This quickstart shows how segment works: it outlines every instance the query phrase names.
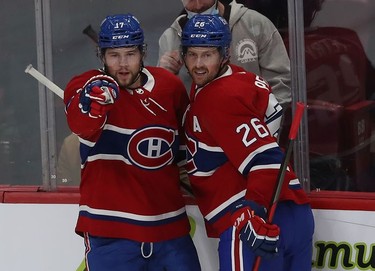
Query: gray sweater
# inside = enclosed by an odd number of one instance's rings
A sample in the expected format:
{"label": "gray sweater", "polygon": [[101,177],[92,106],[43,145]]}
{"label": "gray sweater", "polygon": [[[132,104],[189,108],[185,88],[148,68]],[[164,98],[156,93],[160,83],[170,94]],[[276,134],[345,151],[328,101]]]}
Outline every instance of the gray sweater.
{"label": "gray sweater", "polygon": [[[283,41],[277,29],[269,19],[256,11],[247,8],[233,0],[231,4],[231,8],[229,22],[232,34],[232,40],[230,52],[230,61],[231,63],[242,67],[249,71],[259,75],[267,80],[280,104],[284,105],[291,101],[290,78],[290,61]],[[180,49],[180,39],[182,30],[179,22],[185,15],[180,15],[172,24],[168,29],[166,29],[159,39],[159,59],[166,52]],[[179,73],[180,78],[182,79],[188,89],[190,89],[191,80],[184,66]]]}

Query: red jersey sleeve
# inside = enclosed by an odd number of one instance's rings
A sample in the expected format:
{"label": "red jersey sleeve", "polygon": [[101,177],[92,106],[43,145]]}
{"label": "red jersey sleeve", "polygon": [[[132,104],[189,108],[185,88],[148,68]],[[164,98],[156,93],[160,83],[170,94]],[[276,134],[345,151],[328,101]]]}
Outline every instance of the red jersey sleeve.
{"label": "red jersey sleeve", "polygon": [[101,117],[97,118],[92,118],[87,114],[82,113],[79,107],[79,103],[80,95],[82,88],[88,81],[95,76],[103,74],[100,70],[91,70],[80,75],[74,77],[67,85],[64,92],[64,96],[65,110],[68,124],[73,133],[77,134],[79,137],[87,139],[97,139],[104,124],[106,120],[106,116]]}
{"label": "red jersey sleeve", "polygon": [[[267,109],[270,93],[268,86],[263,79],[256,75],[249,73],[237,73],[226,78],[222,78],[220,84],[211,84],[204,89],[202,93],[207,92],[199,98],[207,99],[205,103],[209,110],[205,110],[205,114],[200,119],[207,131],[220,147],[223,151],[228,159],[233,165],[247,180],[247,188],[246,197],[256,201],[264,206],[268,206],[271,200],[281,162],[284,154],[278,145],[275,137],[273,137],[264,121],[264,116]],[[290,169],[285,176],[284,188],[289,189],[291,184],[295,184],[294,189],[301,189],[298,179]],[[284,195],[286,199],[295,199],[293,192],[287,191]],[[301,202],[306,200],[303,196]],[[227,86],[232,86],[229,90]]]}

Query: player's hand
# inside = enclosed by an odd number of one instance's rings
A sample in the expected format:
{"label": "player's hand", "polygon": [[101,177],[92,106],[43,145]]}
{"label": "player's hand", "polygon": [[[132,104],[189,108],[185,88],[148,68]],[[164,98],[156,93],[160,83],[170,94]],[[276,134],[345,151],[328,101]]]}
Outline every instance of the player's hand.
{"label": "player's hand", "polygon": [[[265,215],[264,209],[254,202],[244,201],[236,206],[234,211],[231,216],[233,224],[237,231],[242,242],[248,246],[253,251],[255,255],[265,258],[270,258],[276,255],[279,242],[280,229],[277,225],[266,223],[264,219],[261,216]],[[261,214],[257,215],[257,210]]]}
{"label": "player's hand", "polygon": [[84,85],[80,94],[80,101],[79,105],[81,109],[81,112],[87,114],[91,117],[96,118],[100,117],[106,114],[111,108],[115,101],[118,97],[119,93],[119,87],[116,81],[110,77],[105,75],[101,75],[95,77]]}
{"label": "player's hand", "polygon": [[176,50],[172,51],[170,51],[161,56],[159,60],[159,66],[164,68],[175,74],[178,74],[183,64],[183,62],[181,58],[180,51]]}

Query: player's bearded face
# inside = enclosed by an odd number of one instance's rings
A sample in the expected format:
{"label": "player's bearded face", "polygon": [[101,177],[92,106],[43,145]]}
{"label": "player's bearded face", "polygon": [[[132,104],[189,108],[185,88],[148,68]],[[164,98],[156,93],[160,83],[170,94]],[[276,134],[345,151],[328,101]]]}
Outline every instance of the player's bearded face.
{"label": "player's bearded face", "polygon": [[199,87],[203,86],[217,77],[219,73],[223,59],[217,48],[203,47],[189,47],[186,53],[184,58],[187,69],[195,84]]}
{"label": "player's bearded face", "polygon": [[137,46],[133,47],[108,48],[105,52],[103,59],[105,65],[107,70],[108,75],[112,76],[118,83],[120,87],[134,87],[139,86],[140,82],[139,74],[142,63],[143,56]]}

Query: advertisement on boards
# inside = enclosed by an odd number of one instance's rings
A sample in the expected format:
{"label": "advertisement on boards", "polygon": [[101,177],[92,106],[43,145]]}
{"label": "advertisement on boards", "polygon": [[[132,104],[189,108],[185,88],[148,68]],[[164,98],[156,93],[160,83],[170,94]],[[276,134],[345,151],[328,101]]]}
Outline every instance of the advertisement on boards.
{"label": "advertisement on boards", "polygon": [[[32,270],[45,271],[49,270],[60,271],[84,271],[84,250],[83,239],[74,232],[78,211],[78,205],[72,204],[0,204],[0,270],[9,271]],[[313,244],[312,271],[318,271],[370,270],[375,270],[375,212],[367,211],[323,210],[314,209],[315,225],[315,231]],[[188,205],[187,210],[191,224],[191,234],[197,248],[203,271],[218,271],[217,239],[208,238],[205,232],[203,219],[196,205]]]}

